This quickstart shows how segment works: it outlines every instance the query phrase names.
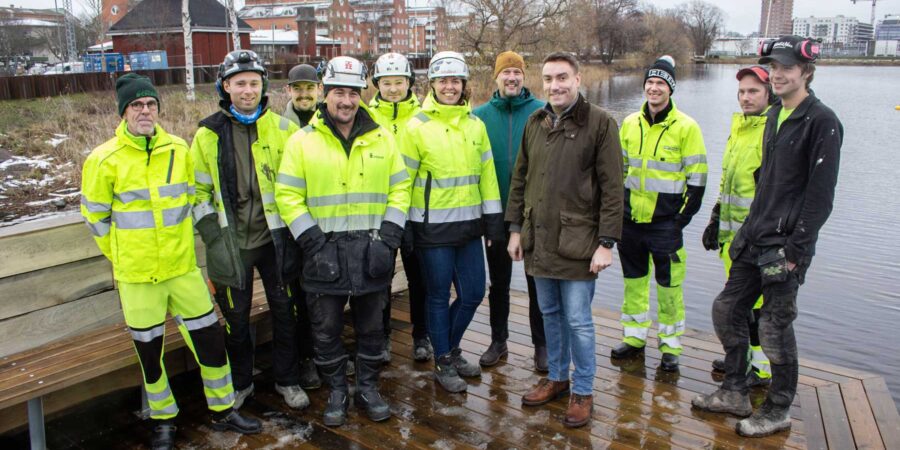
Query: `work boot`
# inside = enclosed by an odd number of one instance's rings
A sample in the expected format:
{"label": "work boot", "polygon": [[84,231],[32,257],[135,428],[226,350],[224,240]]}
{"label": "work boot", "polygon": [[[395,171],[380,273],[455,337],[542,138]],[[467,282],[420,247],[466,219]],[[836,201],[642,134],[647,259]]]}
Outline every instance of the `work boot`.
{"label": "work boot", "polygon": [[720,388],[711,394],[703,394],[695,396],[691,402],[693,407],[700,410],[717,413],[726,413],[734,415],[738,417],[746,417],[753,413],[751,402],[748,395],[741,394],[740,392]]}
{"label": "work boot", "polygon": [[712,362],[712,370],[715,372],[723,373],[726,371],[726,367],[724,359],[717,359]]}
{"label": "work boot", "polygon": [[437,358],[435,362],[434,376],[439,385],[446,390],[454,393],[467,391],[467,384],[458,374],[453,359],[452,354],[448,353]]}
{"label": "work boot", "polygon": [[254,384],[250,383],[252,384],[246,388],[239,390],[235,390],[235,399],[233,407],[235,409],[240,409],[243,404],[247,398],[251,397],[254,393]]}
{"label": "work boot", "polygon": [[428,337],[414,339],[413,357],[416,362],[423,362],[427,361],[431,359],[433,354],[433,350],[430,341]]}
{"label": "work boot", "polygon": [[664,371],[671,372],[677,372],[679,369],[679,359],[678,355],[667,353],[663,353],[659,368]]}
{"label": "work boot", "polygon": [[388,365],[391,361],[391,351],[392,347],[391,342],[389,336],[385,336],[385,343],[383,353],[383,363]]}
{"label": "work boot", "polygon": [[261,422],[257,419],[240,415],[237,410],[233,409],[223,417],[213,417],[210,425],[214,430],[221,431],[233,431],[242,434],[256,434],[262,431]]}
{"label": "work boot", "polygon": [[381,367],[381,361],[376,357],[372,359],[368,359],[362,355],[357,355],[357,361],[358,373],[356,377],[356,386],[355,401],[357,407],[364,408],[369,419],[376,422],[387,420],[391,414],[389,406],[383,399],[378,391],[378,380]]}
{"label": "work boot", "polygon": [[547,350],[546,346],[536,346],[534,356],[534,367],[537,372],[542,373],[546,373],[549,371]]}
{"label": "work boot", "polygon": [[611,354],[612,359],[624,359],[643,354],[644,347],[635,347],[623,342],[617,346],[612,349]]}
{"label": "work boot", "polygon": [[773,405],[767,401],[762,404],[759,410],[750,417],[742,420],[738,422],[735,429],[739,435],[747,437],[764,437],[791,428],[791,422],[789,412],[789,408],[783,408]]}
{"label": "work boot", "polygon": [[765,387],[771,385],[771,374],[765,377],[761,376],[761,372],[760,372],[754,368],[748,376],[747,382],[747,386],[752,388],[755,387]]}
{"label": "work boot", "polygon": [[300,368],[300,375],[299,384],[302,389],[307,390],[314,390],[321,387],[321,380],[314,362],[312,359],[305,359],[301,361]]}
{"label": "work boot", "polygon": [[174,420],[153,420],[157,422],[154,431],[154,435],[151,444],[151,450],[170,450],[174,449],[175,436],[177,428],[174,424]]}
{"label": "work boot", "polygon": [[451,351],[454,366],[459,376],[466,377],[477,377],[481,375],[481,370],[478,365],[470,363],[462,356],[460,348],[456,348]]}
{"label": "work boot", "polygon": [[547,403],[569,393],[569,381],[552,381],[546,378],[541,378],[536,386],[522,397],[522,404],[528,406],[539,406]]}
{"label": "work boot", "polygon": [[322,377],[326,383],[330,388],[329,398],[323,414],[323,420],[326,426],[341,426],[346,422],[347,416],[347,410],[349,406],[348,387],[346,371],[348,361],[345,356],[336,363],[323,365],[319,365]]}
{"label": "work boot", "polygon": [[593,408],[593,399],[592,395],[581,395],[573,393],[570,396],[565,418],[563,422],[564,426],[571,428],[581,427],[590,421]]}
{"label": "work boot", "polygon": [[309,398],[302,388],[298,385],[282,386],[276,383],[275,387],[275,391],[283,396],[286,404],[293,409],[303,409],[309,406],[310,402]]}
{"label": "work boot", "polygon": [[484,352],[480,358],[479,363],[482,367],[490,367],[496,365],[502,357],[508,356],[508,349],[505,341],[492,341],[488,349]]}

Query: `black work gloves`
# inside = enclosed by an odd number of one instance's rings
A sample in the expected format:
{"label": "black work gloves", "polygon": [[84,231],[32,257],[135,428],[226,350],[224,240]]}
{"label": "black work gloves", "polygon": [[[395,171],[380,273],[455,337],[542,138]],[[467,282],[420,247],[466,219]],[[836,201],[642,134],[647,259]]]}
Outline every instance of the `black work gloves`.
{"label": "black work gloves", "polygon": [[719,232],[719,223],[720,203],[716,203],[712,210],[710,221],[702,234],[702,243],[705,249],[709,251],[712,250],[718,250],[719,248],[718,236]]}
{"label": "black work gloves", "polygon": [[195,227],[203,240],[204,244],[209,245],[221,235],[221,229],[217,220],[217,214],[208,214],[195,224]]}
{"label": "black work gloves", "polygon": [[404,232],[404,229],[397,225],[391,222],[383,221],[379,230],[379,234],[382,240],[391,250],[395,250],[400,247]]}
{"label": "black work gloves", "polygon": [[304,257],[309,257],[317,253],[326,244],[327,240],[326,236],[318,225],[315,225],[304,232],[303,232],[297,240],[297,242],[303,253]]}

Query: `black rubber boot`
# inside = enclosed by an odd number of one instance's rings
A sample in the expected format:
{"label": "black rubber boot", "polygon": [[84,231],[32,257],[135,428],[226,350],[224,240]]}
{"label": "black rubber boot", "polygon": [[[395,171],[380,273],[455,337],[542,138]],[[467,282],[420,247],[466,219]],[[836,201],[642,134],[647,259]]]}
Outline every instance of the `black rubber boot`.
{"label": "black rubber boot", "polygon": [[[326,426],[341,426],[346,422],[349,403],[347,377],[346,373],[347,357],[345,356],[336,363],[318,365],[323,379],[329,386],[331,390],[329,396],[328,402],[323,413],[323,421]],[[382,359],[379,356],[379,365]]]}
{"label": "black rubber boot", "polygon": [[175,436],[177,428],[172,420],[153,420],[157,422],[154,429],[154,435],[151,444],[152,450],[169,450],[174,449]]}
{"label": "black rubber boot", "polygon": [[366,413],[370,420],[377,422],[386,420],[391,417],[390,407],[383,399],[378,391],[378,379],[383,359],[379,356],[368,358],[363,355],[357,355],[357,359],[356,364],[357,368],[355,402],[357,407],[365,409]]}
{"label": "black rubber boot", "polygon": [[211,427],[215,430],[220,431],[234,431],[243,434],[256,434],[262,431],[262,427],[260,421],[254,418],[242,416],[237,410],[232,409],[230,412],[214,416],[211,423]]}
{"label": "black rubber boot", "polygon": [[644,351],[644,347],[635,347],[623,342],[617,346],[612,349],[611,354],[612,359],[621,359],[633,357],[638,355],[642,355]]}

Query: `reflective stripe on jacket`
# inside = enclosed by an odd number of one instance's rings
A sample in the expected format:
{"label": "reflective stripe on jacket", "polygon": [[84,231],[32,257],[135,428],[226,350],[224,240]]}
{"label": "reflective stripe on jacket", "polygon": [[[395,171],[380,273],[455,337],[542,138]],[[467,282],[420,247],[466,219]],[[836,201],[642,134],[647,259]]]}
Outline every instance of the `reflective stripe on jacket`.
{"label": "reflective stripe on jacket", "polygon": [[157,124],[154,138],[130,137],[126,134],[126,123],[123,119],[116,131],[116,136],[93,150],[84,163],[82,177],[81,212],[103,254],[111,260],[116,280],[129,283],[157,283],[185,274],[196,267],[193,230],[190,214],[195,195],[194,176],[188,146],[182,139],[168,134]]}
{"label": "reflective stripe on jacket", "polygon": [[416,246],[427,247],[460,245],[486,234],[488,239],[499,241],[505,240],[505,236],[499,190],[489,139],[483,122],[471,113],[469,105],[443,105],[436,101],[430,92],[423,103],[422,110],[408,122],[408,138],[403,143],[404,158],[413,180],[412,197],[409,215],[413,228]]}
{"label": "reflective stripe on jacket", "polygon": [[765,111],[759,115],[747,116],[741,113],[734,113],[732,121],[731,130],[723,157],[719,199],[719,231],[718,240],[723,243],[731,241],[747,216],[755,193],[757,172],[761,164],[763,131],[764,132],[766,120]]}
{"label": "reflective stripe on jacket", "polygon": [[[193,218],[207,248],[207,269],[210,279],[217,283],[240,288],[252,280],[245,280],[235,231],[236,187],[236,172],[230,118],[220,111],[202,120],[191,147],[197,183],[197,195]],[[295,124],[267,109],[256,122],[257,139],[250,147],[267,226],[271,232],[283,281],[295,278],[298,271],[296,243],[291,239],[275,203],[275,179],[280,166],[285,143],[298,128]],[[221,233],[210,233],[210,227],[200,226],[203,220],[217,222]]]}
{"label": "reflective stripe on jacket", "polygon": [[644,116],[645,104],[641,111],[631,114],[624,120],[620,130],[620,134],[625,174],[625,217],[636,223],[652,223],[673,219],[685,226],[699,209],[707,179],[707,168],[706,151],[700,128],[694,120],[676,108],[673,101],[672,106],[665,119],[651,126]]}

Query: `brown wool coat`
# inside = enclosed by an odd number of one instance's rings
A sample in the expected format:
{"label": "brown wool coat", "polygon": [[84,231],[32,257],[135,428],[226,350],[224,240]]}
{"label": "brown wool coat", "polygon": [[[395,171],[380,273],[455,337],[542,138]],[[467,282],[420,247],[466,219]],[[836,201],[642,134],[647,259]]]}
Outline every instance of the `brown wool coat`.
{"label": "brown wool coat", "polygon": [[510,231],[521,231],[521,241],[525,255],[525,271],[531,276],[570,280],[593,280],[597,276],[589,271],[590,260],[602,237],[619,240],[621,236],[624,203],[623,162],[617,123],[609,114],[579,95],[574,108],[560,119],[556,127],[551,129],[552,120],[547,109],[536,110],[529,118],[525,128],[521,149],[513,173],[505,220],[510,222]]}

